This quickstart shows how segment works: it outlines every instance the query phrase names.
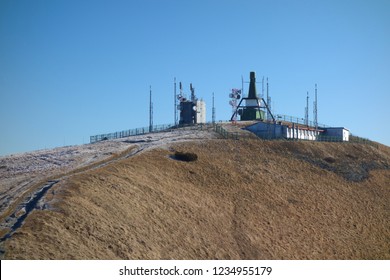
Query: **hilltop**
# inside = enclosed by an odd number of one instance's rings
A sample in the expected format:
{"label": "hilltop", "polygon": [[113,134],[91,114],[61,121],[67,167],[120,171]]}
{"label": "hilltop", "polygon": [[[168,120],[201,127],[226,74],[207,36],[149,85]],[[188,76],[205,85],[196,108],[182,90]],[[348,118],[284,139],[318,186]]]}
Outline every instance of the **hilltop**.
{"label": "hilltop", "polygon": [[[384,145],[373,146],[351,143],[264,141],[254,138],[222,139],[212,130],[183,130],[135,137],[96,144],[121,147],[89,165],[84,162],[64,171],[53,169],[46,179],[59,179],[39,202],[39,207],[30,213],[22,226],[3,242],[4,258],[9,259],[390,259],[390,149]],[[17,210],[23,195],[19,195],[17,199],[8,199],[8,204],[2,215],[3,227],[10,213]],[[192,162],[177,160],[176,152],[189,153],[196,156]],[[7,159],[2,159],[2,165],[7,166]],[[37,184],[26,189],[37,189]]]}

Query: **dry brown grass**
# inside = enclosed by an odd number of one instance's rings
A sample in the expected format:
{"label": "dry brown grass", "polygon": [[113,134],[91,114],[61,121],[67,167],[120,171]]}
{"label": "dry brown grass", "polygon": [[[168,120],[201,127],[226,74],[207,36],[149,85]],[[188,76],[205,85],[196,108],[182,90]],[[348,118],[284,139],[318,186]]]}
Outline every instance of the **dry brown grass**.
{"label": "dry brown grass", "polygon": [[[25,225],[14,234],[5,244],[6,253],[5,258],[12,259],[390,259],[390,150],[386,147],[375,148],[357,144],[266,141],[250,140],[211,140],[172,145],[171,150],[155,149],[128,159],[121,160],[103,167],[72,176],[54,186],[47,198],[55,209],[35,211],[26,219]],[[173,160],[175,150],[198,155],[196,161],[188,162]]]}

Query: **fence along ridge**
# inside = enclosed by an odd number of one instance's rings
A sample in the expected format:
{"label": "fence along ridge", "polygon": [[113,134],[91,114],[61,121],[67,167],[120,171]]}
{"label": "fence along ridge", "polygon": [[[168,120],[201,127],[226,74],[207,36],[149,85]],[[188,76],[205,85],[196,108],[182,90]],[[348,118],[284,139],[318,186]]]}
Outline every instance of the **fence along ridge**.
{"label": "fence along ridge", "polygon": [[[170,124],[156,125],[152,127],[152,131],[149,127],[144,127],[120,131],[111,133],[95,135],[90,137],[90,143],[94,143],[107,140],[110,140],[146,134],[165,131],[169,129],[200,126],[203,127],[203,125],[210,125],[211,123],[204,124],[178,125]],[[366,144],[378,148],[378,144],[368,139],[357,136],[351,134],[349,141],[343,141],[338,138],[331,136],[321,136],[315,141],[328,142],[357,143]],[[239,135],[238,132],[230,132],[223,128],[222,124],[212,123],[214,130],[216,132],[226,139],[232,139],[239,140],[239,138],[251,138],[247,135]],[[295,119],[299,119],[297,118],[283,115],[286,120]],[[310,140],[296,139],[291,139],[293,141],[308,141]],[[324,125],[321,127],[328,127],[330,126]],[[275,140],[270,138],[267,140]],[[281,140],[290,140],[290,139],[283,139]],[[267,139],[266,137],[261,139]],[[258,135],[254,134],[260,138]]]}
{"label": "fence along ridge", "polygon": [[[368,139],[353,135],[351,135],[349,141],[344,141],[338,137],[332,136],[321,136],[316,139],[317,140],[294,139],[290,139],[282,138],[278,139],[274,138],[261,137],[255,133],[254,134],[259,138],[265,140],[276,140],[299,141],[307,141],[328,142],[351,143],[356,143],[370,145],[374,147],[378,148],[378,144]],[[224,138],[227,139],[232,139],[239,140],[239,138],[250,138],[249,135],[239,135],[238,132],[230,132],[223,128],[222,125],[215,124],[214,126],[214,130]]]}
{"label": "fence along ridge", "polygon": [[194,127],[198,128],[203,129],[203,126],[207,126],[211,123],[206,123],[204,124],[192,124],[178,125],[170,124],[156,125],[152,127],[152,129],[149,128],[151,127],[144,127],[126,130],[110,133],[102,134],[91,136],[90,137],[90,143],[94,143],[102,141],[109,140],[124,138],[132,136],[142,135],[146,134],[155,133],[166,131],[170,129],[181,128],[194,128]]}
{"label": "fence along ridge", "polygon": [[174,127],[174,125],[170,124],[166,125],[154,125],[151,130],[150,127],[144,127],[126,130],[111,133],[95,135],[94,136],[90,136],[90,143],[94,143],[106,140],[109,140],[123,138],[131,136],[141,135],[156,132],[160,132]]}

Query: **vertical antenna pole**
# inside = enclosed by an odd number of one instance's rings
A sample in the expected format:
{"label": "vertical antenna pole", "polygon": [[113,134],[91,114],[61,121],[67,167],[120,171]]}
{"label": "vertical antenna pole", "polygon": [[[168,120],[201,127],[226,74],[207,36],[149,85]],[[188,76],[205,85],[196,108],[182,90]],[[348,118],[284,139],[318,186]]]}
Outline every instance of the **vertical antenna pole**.
{"label": "vertical antenna pole", "polygon": [[153,107],[152,98],[152,94],[151,85],[150,87],[150,96],[149,113],[149,132],[152,132],[153,130]]}
{"label": "vertical antenna pole", "polygon": [[264,75],[262,78],[262,93],[261,98],[264,98]]}
{"label": "vertical antenna pole", "polygon": [[176,86],[176,76],[174,79],[174,124],[176,127],[177,123],[177,101]]}
{"label": "vertical antenna pole", "polygon": [[270,112],[271,112],[271,98],[269,94],[269,85],[268,78],[267,76],[266,82],[266,86],[267,94],[266,92],[267,98],[267,104],[269,112],[268,110],[267,112],[267,120],[270,120],[271,118]]}
{"label": "vertical antenna pole", "polygon": [[318,111],[317,104],[318,106],[317,101],[317,84],[315,84],[315,97],[313,109],[314,119],[314,124],[316,133],[317,135],[318,125]]}
{"label": "vertical antenna pole", "polygon": [[307,91],[306,105],[305,112],[305,125],[308,126],[309,124],[309,95]]}
{"label": "vertical antenna pole", "polygon": [[214,91],[212,94],[212,122],[214,125],[215,121],[215,110],[214,95]]}
{"label": "vertical antenna pole", "polygon": [[244,80],[242,75],[241,77],[242,84],[241,93],[242,98],[243,97],[244,91]]}

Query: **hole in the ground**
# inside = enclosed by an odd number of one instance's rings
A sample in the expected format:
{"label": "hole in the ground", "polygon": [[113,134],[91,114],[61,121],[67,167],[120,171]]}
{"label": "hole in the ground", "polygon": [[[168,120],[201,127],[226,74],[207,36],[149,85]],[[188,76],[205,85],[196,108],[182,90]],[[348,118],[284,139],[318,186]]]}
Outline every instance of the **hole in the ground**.
{"label": "hole in the ground", "polygon": [[171,158],[176,160],[183,161],[187,162],[196,161],[198,158],[197,154],[193,153],[189,153],[176,151],[174,155],[171,156]]}

